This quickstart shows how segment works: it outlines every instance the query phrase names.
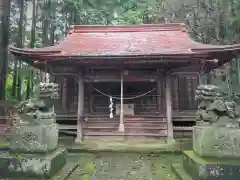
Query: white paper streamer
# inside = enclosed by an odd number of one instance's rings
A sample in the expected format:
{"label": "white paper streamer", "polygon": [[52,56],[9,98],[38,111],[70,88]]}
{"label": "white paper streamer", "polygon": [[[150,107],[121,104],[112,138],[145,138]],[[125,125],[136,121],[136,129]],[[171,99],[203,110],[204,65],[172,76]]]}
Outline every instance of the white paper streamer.
{"label": "white paper streamer", "polygon": [[110,97],[110,106],[109,104],[110,112],[110,116],[109,114],[110,118],[113,118],[113,99],[114,98]]}

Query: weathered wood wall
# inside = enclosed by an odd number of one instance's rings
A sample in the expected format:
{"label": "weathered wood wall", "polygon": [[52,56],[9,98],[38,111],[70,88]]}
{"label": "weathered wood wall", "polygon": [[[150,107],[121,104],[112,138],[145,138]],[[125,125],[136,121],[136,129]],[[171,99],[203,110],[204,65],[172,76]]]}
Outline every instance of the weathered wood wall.
{"label": "weathered wood wall", "polygon": [[[136,108],[136,112],[159,112],[157,111],[165,112],[166,103],[165,102],[165,82],[164,78],[160,79],[160,83],[159,87],[162,88],[158,91],[158,87],[157,82],[134,82],[134,76],[132,76],[131,87],[134,87],[131,93],[129,90],[124,92],[125,97],[130,97],[142,94],[156,87],[156,90],[142,97],[131,100],[124,101],[127,103],[134,103]],[[171,84],[172,90],[172,104],[174,110],[195,110],[197,106],[195,99],[195,91],[198,84],[198,74],[194,73],[180,73],[172,76]],[[92,86],[107,94],[120,97],[120,82],[85,82],[85,105],[85,113],[92,113],[96,112],[109,113],[109,98],[92,89],[91,85]],[[61,84],[61,88],[60,92],[61,96],[60,100],[56,103],[58,111],[65,112],[77,112],[77,97],[78,89],[77,83],[73,78],[69,76],[65,82],[65,86],[63,83],[64,82],[63,77],[57,77],[57,83]],[[66,99],[66,103],[64,106],[64,99]],[[119,100],[114,100],[116,104]],[[125,82],[126,87],[128,82]],[[64,92],[66,97],[64,98]]]}

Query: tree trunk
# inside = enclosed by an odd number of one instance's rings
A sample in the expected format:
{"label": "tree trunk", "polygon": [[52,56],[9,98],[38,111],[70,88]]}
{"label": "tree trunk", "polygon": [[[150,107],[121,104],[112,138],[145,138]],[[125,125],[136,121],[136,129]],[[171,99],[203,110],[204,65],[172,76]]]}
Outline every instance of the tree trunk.
{"label": "tree trunk", "polygon": [[[20,17],[18,25],[19,26],[18,33],[18,40],[17,44],[18,48],[23,48],[23,40],[24,24],[24,11],[25,13],[24,6],[24,0],[19,0],[18,3],[19,3],[20,11]],[[17,98],[20,102],[21,98],[21,91],[22,83],[21,74],[21,70],[22,64],[21,66],[21,62],[19,59],[18,63],[17,78],[16,77],[17,81]]]}
{"label": "tree trunk", "polygon": [[13,76],[12,89],[11,94],[12,92],[11,97],[14,99],[16,99],[16,95],[17,85],[17,60],[18,59],[14,58],[14,65]]}
{"label": "tree trunk", "polygon": [[1,17],[0,36],[0,77],[0,100],[4,100],[5,98],[5,89],[7,76],[8,70],[8,53],[9,35],[9,28],[10,14],[11,0],[0,0],[0,11]]}
{"label": "tree trunk", "polygon": [[[32,3],[33,3],[32,6],[32,22],[31,33],[30,48],[34,48],[35,47],[36,31],[36,0],[33,0]],[[29,66],[30,71],[29,72],[27,83],[26,99],[29,99],[31,95],[32,97],[33,87],[33,71]]]}

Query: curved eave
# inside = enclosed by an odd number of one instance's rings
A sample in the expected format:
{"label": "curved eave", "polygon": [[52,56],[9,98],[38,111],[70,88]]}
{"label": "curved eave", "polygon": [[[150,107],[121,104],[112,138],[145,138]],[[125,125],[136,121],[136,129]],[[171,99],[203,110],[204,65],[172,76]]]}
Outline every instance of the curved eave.
{"label": "curved eave", "polygon": [[120,59],[124,60],[135,59],[154,59],[158,58],[159,60],[164,59],[164,60],[169,59],[175,60],[182,59],[186,58],[186,60],[193,59],[208,59],[208,54],[206,53],[196,53],[176,54],[137,54],[117,55],[103,55],[99,54],[93,55],[66,55],[56,54],[42,53],[38,53],[40,54],[34,53],[35,54],[27,53],[15,52],[11,51],[14,55],[23,57],[40,61],[45,61],[52,62],[69,60],[70,61],[95,60],[100,59],[98,60],[111,59]]}
{"label": "curved eave", "polygon": [[74,59],[87,59],[104,58],[108,58],[106,59],[112,58],[116,59],[135,58],[149,58],[154,57],[152,58],[161,57],[166,58],[177,57],[181,58],[182,57],[202,58],[206,57],[207,53],[203,52],[191,52],[191,50],[190,49],[188,53],[162,53],[142,54],[135,53],[129,54],[100,54],[97,53],[92,55],[87,53],[81,54],[65,54],[61,52],[63,51],[57,50],[46,50],[45,48],[31,49],[24,49],[18,48],[11,46],[13,47],[9,47],[9,51],[13,54],[17,56],[19,56],[37,59],[40,61],[43,60],[43,61],[48,60],[53,60]]}
{"label": "curved eave", "polygon": [[211,53],[212,52],[227,52],[225,51],[234,52],[239,52],[240,50],[240,44],[232,45],[211,45],[203,44],[207,47],[195,48],[191,48],[191,51],[198,53],[201,52]]}
{"label": "curved eave", "polygon": [[61,53],[61,50],[54,50],[54,46],[50,47],[39,48],[33,49],[19,48],[12,46],[11,46],[8,48],[11,53],[21,55],[48,55],[57,54]]}
{"label": "curved eave", "polygon": [[121,60],[130,59],[135,59],[139,58],[146,59],[156,58],[165,59],[176,59],[176,60],[184,58],[196,60],[196,59],[201,60],[209,60],[221,57],[222,54],[230,54],[234,56],[240,52],[240,44],[234,45],[211,45],[201,44],[202,48],[193,48],[189,49],[188,53],[184,52],[185,53],[162,53],[146,54],[128,53],[120,54],[98,54],[96,53],[91,55],[86,53],[84,54],[64,54],[61,50],[57,50],[53,48],[54,46],[51,48],[25,49],[17,48],[12,46],[8,48],[12,54],[35,61],[44,61],[53,62],[67,60],[71,60],[75,61],[80,60],[80,61],[85,60],[108,59],[123,59]]}

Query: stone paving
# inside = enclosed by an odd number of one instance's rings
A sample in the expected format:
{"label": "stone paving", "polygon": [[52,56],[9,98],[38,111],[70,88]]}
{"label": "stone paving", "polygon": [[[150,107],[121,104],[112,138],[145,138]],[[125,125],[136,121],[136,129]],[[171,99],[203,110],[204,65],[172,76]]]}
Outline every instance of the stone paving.
{"label": "stone paving", "polygon": [[88,168],[91,167],[90,170],[83,169],[83,162],[84,160],[80,158],[81,163],[80,163],[79,167],[72,175],[69,179],[74,180],[117,180],[176,180],[170,168],[170,164],[176,162],[180,162],[180,157],[176,155],[169,155],[151,156],[135,154],[113,153],[109,153],[107,154],[99,154],[92,158],[88,158]]}
{"label": "stone paving", "polygon": [[95,171],[93,175],[93,179],[98,180],[104,180],[108,179],[115,180],[127,179],[136,180],[152,180],[152,174],[150,168],[150,164],[149,160],[145,160],[136,156],[132,156],[126,155],[121,156],[115,155],[117,156],[112,156],[98,157],[96,160],[96,167]]}
{"label": "stone paving", "polygon": [[[141,147],[139,152],[125,153],[120,150],[118,146],[112,146],[108,147],[115,150],[114,152],[106,152],[104,153],[100,151],[92,153],[86,153],[79,151],[69,153],[68,162],[75,164],[79,164],[79,166],[71,175],[67,180],[176,180],[170,167],[172,163],[173,164],[179,163],[181,160],[181,155],[175,155],[171,153],[155,152],[151,155],[143,155]],[[144,145],[145,149],[149,149],[149,145],[150,146],[157,143],[145,143]],[[94,149],[99,148],[99,142],[97,147],[95,144]],[[169,152],[173,149],[167,148]],[[102,146],[106,147],[106,142]],[[138,145],[135,149],[139,149]],[[4,143],[2,140],[2,146]],[[128,143],[133,146],[132,143]],[[66,144],[63,145],[67,146]]]}

